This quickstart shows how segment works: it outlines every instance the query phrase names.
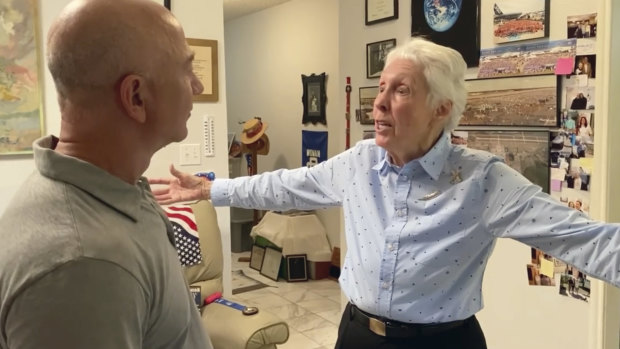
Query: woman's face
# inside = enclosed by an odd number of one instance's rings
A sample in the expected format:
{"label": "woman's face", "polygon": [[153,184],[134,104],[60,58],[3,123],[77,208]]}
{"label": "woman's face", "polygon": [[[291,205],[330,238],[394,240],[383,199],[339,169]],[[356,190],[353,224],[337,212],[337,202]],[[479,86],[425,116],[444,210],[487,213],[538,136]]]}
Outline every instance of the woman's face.
{"label": "woman's face", "polygon": [[573,208],[575,208],[575,205],[572,201],[568,203],[568,207]]}
{"label": "woman's face", "polygon": [[587,124],[587,119],[585,117],[581,117],[579,122],[580,126],[586,126]]}

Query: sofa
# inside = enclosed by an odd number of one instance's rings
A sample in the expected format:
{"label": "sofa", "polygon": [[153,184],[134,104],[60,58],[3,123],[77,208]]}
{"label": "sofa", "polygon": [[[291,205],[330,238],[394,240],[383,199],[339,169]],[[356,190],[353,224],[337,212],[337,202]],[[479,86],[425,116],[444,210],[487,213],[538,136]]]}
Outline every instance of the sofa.
{"label": "sofa", "polygon": [[[257,314],[244,316],[240,310],[218,303],[211,303],[202,307],[201,311],[203,323],[209,334],[215,349],[272,349],[288,340],[289,332],[288,325],[276,316],[261,308]],[[223,292],[222,274],[223,270],[223,255],[220,231],[218,225],[216,212],[211,202],[203,200],[190,205],[193,210],[198,230],[202,259],[202,263],[184,268],[185,276],[190,286],[200,286],[201,295],[203,299],[217,292]]]}

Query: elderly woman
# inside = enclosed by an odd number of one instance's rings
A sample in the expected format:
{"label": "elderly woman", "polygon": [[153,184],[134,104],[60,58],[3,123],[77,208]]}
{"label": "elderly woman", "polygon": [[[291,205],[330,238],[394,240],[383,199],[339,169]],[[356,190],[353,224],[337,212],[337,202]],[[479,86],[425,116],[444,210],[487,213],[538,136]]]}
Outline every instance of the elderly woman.
{"label": "elderly woman", "polygon": [[343,206],[347,251],[339,281],[342,289],[349,301],[341,320],[336,348],[486,348],[484,336],[474,315],[482,308],[482,276],[497,238],[502,237],[512,238],[542,250],[597,277],[620,283],[617,261],[620,225],[593,222],[583,214],[554,200],[493,154],[450,144],[450,133],[457,125],[466,104],[466,92],[464,84],[465,63],[459,52],[419,38],[415,38],[389,52],[379,83],[379,92],[374,105],[376,139],[360,141],[356,146],[313,167],[274,171],[256,176],[216,180],[212,182],[171,169],[174,179],[152,179],[151,183],[169,185],[154,192],[159,202],[165,204],[184,200],[211,199],[214,204],[266,209],[312,209],[334,206]]}

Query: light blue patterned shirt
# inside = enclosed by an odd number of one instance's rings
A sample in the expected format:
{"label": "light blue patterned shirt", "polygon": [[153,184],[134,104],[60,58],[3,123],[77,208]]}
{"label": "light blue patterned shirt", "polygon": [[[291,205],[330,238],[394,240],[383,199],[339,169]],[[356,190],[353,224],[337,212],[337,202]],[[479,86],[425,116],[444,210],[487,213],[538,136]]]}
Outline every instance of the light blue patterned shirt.
{"label": "light blue patterned shirt", "polygon": [[586,215],[555,200],[492,154],[452,145],[448,134],[444,134],[427,154],[400,167],[391,164],[385,150],[371,140],[361,141],[354,147],[311,168],[280,170],[256,176],[214,181],[211,193],[213,204],[278,210],[291,209],[312,209],[330,206],[343,206],[347,252],[339,281],[344,292],[351,302],[371,314],[404,322],[422,323],[445,322],[467,318],[482,308],[482,281],[485,268],[497,237],[508,237],[540,249],[599,278],[620,284],[620,224],[607,224],[590,220]]}

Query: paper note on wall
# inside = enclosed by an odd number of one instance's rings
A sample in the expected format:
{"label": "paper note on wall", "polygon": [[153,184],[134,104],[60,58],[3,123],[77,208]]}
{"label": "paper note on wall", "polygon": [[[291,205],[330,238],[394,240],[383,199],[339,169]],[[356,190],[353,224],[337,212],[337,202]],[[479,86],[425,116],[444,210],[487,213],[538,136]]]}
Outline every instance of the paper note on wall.
{"label": "paper note on wall", "polygon": [[554,277],[554,265],[553,261],[550,261],[544,258],[540,258],[540,273],[549,277],[552,278]]}

